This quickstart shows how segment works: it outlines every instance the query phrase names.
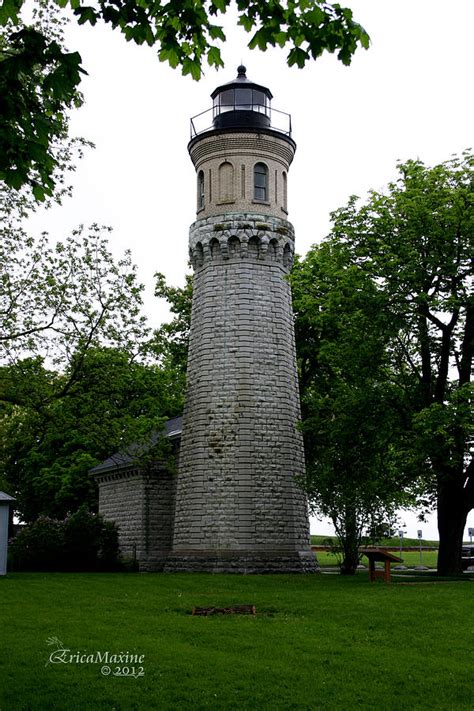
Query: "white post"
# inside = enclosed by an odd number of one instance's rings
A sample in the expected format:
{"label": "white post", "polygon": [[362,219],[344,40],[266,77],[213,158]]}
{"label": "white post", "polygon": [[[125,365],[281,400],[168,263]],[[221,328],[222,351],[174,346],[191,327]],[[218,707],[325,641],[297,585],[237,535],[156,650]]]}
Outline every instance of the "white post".
{"label": "white post", "polygon": [[419,541],[420,541],[420,567],[423,565],[422,560],[422,530],[418,530],[417,532]]}
{"label": "white post", "polygon": [[9,518],[9,506],[16,499],[0,491],[0,575],[6,575],[7,565],[8,530]]}

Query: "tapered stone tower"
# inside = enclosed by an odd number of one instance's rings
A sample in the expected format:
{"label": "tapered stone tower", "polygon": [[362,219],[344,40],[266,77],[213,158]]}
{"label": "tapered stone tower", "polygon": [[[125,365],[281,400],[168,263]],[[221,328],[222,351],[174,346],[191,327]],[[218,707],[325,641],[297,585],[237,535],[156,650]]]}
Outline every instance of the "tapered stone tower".
{"label": "tapered stone tower", "polygon": [[286,279],[294,253],[294,231],[287,219],[287,175],[296,147],[291,137],[290,115],[271,109],[271,91],[247,79],[245,67],[240,66],[237,79],[214,90],[212,108],[192,120],[192,136],[188,148],[197,173],[197,220],[190,228],[189,244],[190,256],[195,273],[188,366],[188,378],[181,447],[172,550],[165,569],[171,571],[260,572],[312,572],[317,567],[310,548],[307,503],[298,481],[304,474],[303,444],[296,425],[300,414],[290,289]]}

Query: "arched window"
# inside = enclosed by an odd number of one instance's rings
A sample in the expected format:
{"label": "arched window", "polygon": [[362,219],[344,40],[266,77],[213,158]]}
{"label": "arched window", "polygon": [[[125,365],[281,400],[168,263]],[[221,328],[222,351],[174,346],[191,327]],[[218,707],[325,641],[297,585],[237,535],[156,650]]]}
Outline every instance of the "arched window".
{"label": "arched window", "polygon": [[219,190],[219,202],[230,202],[234,200],[234,170],[233,166],[230,162],[226,161],[219,166],[218,176]]}
{"label": "arched window", "polygon": [[198,180],[197,189],[198,193],[197,198],[198,210],[203,209],[205,205],[204,181],[204,173],[201,169],[198,174]]}
{"label": "arched window", "polygon": [[201,242],[197,242],[195,246],[194,263],[194,268],[199,268],[203,266],[204,260],[204,255],[203,246]]}
{"label": "arched window", "polygon": [[260,251],[260,241],[258,237],[252,236],[248,242],[248,253],[249,257],[253,257],[254,259],[258,259]]}
{"label": "arched window", "polygon": [[215,238],[214,238],[210,240],[209,245],[210,250],[211,258],[214,262],[219,260],[221,255],[221,251],[219,241]]}
{"label": "arched window", "polygon": [[241,249],[241,244],[239,238],[236,236],[231,236],[228,240],[228,253],[230,258],[235,257],[240,257]]}
{"label": "arched window", "polygon": [[270,261],[276,261],[277,259],[277,255],[278,243],[276,239],[272,239],[269,243],[268,248],[268,254]]}
{"label": "arched window", "polygon": [[260,162],[255,164],[254,169],[254,199],[261,201],[268,201],[268,170],[267,166],[263,163]]}
{"label": "arched window", "polygon": [[286,212],[287,210],[287,175],[285,171],[284,170],[282,174],[283,180],[283,208]]}

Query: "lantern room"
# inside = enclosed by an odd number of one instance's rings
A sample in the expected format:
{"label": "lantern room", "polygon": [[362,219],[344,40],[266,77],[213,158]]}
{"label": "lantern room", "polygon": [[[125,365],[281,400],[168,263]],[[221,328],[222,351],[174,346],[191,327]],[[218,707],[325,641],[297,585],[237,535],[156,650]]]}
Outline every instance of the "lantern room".
{"label": "lantern room", "polygon": [[246,67],[242,65],[238,67],[238,74],[236,79],[219,86],[212,92],[211,96],[213,103],[212,107],[192,117],[190,121],[191,144],[198,137],[211,133],[231,132],[240,131],[284,134],[291,139],[291,116],[287,113],[274,108],[271,103],[273,96],[269,89],[248,79],[246,75]]}
{"label": "lantern room", "polygon": [[211,95],[213,102],[213,125],[215,129],[237,127],[270,128],[271,122],[270,114],[272,94],[269,89],[250,81],[246,75],[246,67],[242,65],[238,67],[238,75],[236,79],[216,88]]}

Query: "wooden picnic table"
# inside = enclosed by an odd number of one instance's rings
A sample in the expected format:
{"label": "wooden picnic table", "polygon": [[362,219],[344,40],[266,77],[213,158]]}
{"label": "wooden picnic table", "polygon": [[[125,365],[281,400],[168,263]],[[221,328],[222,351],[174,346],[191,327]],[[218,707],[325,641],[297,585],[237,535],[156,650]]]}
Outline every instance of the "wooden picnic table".
{"label": "wooden picnic table", "polygon": [[[396,556],[384,549],[380,548],[362,548],[358,550],[369,559],[369,578],[372,583],[377,579],[382,579],[387,583],[391,582],[390,564],[393,562],[401,563],[402,559]],[[374,567],[376,562],[384,562],[384,570],[378,570]]]}

